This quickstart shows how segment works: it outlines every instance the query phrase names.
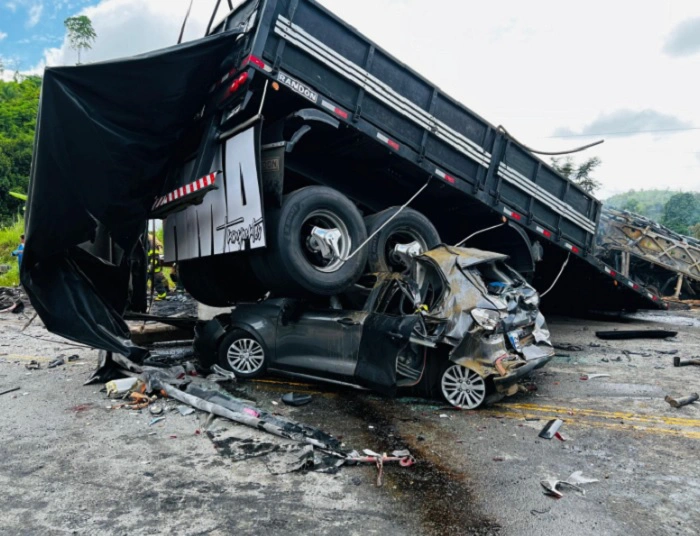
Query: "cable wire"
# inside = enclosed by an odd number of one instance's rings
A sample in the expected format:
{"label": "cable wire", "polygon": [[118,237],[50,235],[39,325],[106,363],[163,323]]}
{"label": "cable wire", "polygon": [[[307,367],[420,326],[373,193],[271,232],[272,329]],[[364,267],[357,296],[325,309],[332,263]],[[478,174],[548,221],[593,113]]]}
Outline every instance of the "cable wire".
{"label": "cable wire", "polygon": [[190,3],[184,19],[183,22],[177,43],[177,44],[181,44],[183,38],[186,25],[187,22],[189,18],[193,3],[194,0],[190,0]]}
{"label": "cable wire", "polygon": [[571,253],[569,252],[557,276],[550,287],[543,293],[540,294],[540,298],[544,297],[552,290],[559,280],[564,271],[564,270],[568,263],[570,258]]}
{"label": "cable wire", "polygon": [[548,156],[558,156],[576,153],[604,143],[604,140],[599,140],[595,142],[570,150],[564,151],[559,151],[553,152],[536,150],[526,145],[513,136],[501,125],[498,128],[498,130],[507,136],[521,145],[527,150],[533,153]]}
{"label": "cable wire", "polygon": [[463,244],[475,236],[500,227],[507,224],[504,222],[497,225],[477,231],[473,233],[464,239],[453,246],[454,247],[459,247],[463,245]]}

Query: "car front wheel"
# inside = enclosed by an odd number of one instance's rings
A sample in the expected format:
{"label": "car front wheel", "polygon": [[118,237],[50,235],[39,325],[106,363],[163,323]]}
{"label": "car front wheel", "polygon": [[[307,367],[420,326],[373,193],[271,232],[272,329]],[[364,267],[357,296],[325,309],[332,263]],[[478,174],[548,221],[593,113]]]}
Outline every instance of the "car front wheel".
{"label": "car front wheel", "polygon": [[470,369],[457,364],[450,364],[445,370],[441,377],[441,390],[444,397],[450,404],[461,409],[475,409],[481,406],[485,401],[487,394],[487,387],[485,379],[474,371]]}
{"label": "car front wheel", "polygon": [[265,348],[256,338],[246,331],[238,329],[234,329],[225,336],[219,348],[219,361],[221,366],[228,370],[233,371],[236,376],[242,378],[252,378],[259,377],[265,370],[267,365]]}

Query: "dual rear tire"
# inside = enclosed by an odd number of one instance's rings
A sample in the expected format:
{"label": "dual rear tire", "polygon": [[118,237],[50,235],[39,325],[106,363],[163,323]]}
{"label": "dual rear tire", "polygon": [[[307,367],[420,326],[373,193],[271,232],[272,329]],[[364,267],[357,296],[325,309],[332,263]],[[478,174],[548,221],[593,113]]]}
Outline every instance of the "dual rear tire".
{"label": "dual rear tire", "polygon": [[[194,259],[179,263],[179,272],[184,286],[196,300],[211,306],[224,307],[242,301],[255,301],[264,297],[267,292],[288,297],[332,296],[341,294],[357,282],[364,273],[405,271],[408,266],[395,254],[395,245],[417,244],[422,252],[440,244],[439,234],[429,220],[417,211],[407,208],[397,214],[399,207],[393,207],[363,219],[357,207],[345,196],[336,190],[323,186],[309,186],[285,195],[280,209],[266,210],[266,226],[267,246],[264,250]],[[358,250],[367,238],[379,230],[366,246]]]}

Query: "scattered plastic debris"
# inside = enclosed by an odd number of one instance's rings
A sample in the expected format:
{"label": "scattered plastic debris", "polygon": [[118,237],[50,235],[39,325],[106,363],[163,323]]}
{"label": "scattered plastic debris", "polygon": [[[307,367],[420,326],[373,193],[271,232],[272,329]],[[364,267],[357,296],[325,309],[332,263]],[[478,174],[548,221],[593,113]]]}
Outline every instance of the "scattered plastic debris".
{"label": "scattered plastic debris", "polygon": [[584,348],[582,346],[569,343],[555,343],[552,347],[558,350],[571,351],[576,352],[583,351]]}
{"label": "scattered plastic debris", "polygon": [[165,417],[163,416],[152,419],[149,423],[149,426],[151,426],[155,424],[164,420],[165,420]]}
{"label": "scattered plastic debris", "polygon": [[700,396],[698,393],[694,393],[688,396],[676,399],[668,395],[663,399],[674,408],[679,408],[692,403],[699,400]]}
{"label": "scattered plastic debris", "polygon": [[150,414],[155,415],[159,415],[163,414],[164,410],[164,409],[163,405],[159,404],[152,404],[149,406],[149,410]]}
{"label": "scattered plastic debris", "polygon": [[545,494],[557,498],[563,498],[563,493],[559,490],[567,489],[571,489],[585,495],[585,490],[579,486],[581,485],[599,482],[599,480],[590,478],[583,476],[582,471],[575,471],[565,480],[558,480],[550,478],[542,480],[540,483],[543,488]]}
{"label": "scattered plastic debris", "polygon": [[182,416],[186,416],[195,413],[195,411],[192,407],[184,405],[180,405],[176,408],[180,415]]}
{"label": "scattered plastic debris", "polygon": [[60,355],[50,362],[47,366],[49,369],[64,365],[66,361],[65,362],[65,357],[64,355]]}
{"label": "scattered plastic debris", "polygon": [[16,391],[17,391],[21,388],[19,387],[14,387],[16,388],[11,388],[0,392],[0,396],[3,395]]}
{"label": "scattered plastic debris", "polygon": [[112,380],[105,385],[108,396],[116,396],[124,394],[130,391],[135,386],[139,379],[130,377],[131,378],[124,378],[116,380]]}
{"label": "scattered plastic debris", "polygon": [[306,405],[312,401],[311,395],[307,395],[290,392],[282,396],[281,399],[284,404],[290,406],[294,406],[296,407]]}
{"label": "scattered plastic debris", "polygon": [[547,422],[547,423],[541,431],[538,436],[545,439],[551,439],[557,435],[559,430],[563,424],[563,421],[559,419],[553,419]]}
{"label": "scattered plastic debris", "polygon": [[581,375],[580,380],[584,381],[588,380],[592,380],[598,378],[606,377],[610,377],[610,374],[600,374],[597,373],[593,374],[585,374]]}
{"label": "scattered plastic debris", "polygon": [[700,366],[700,359],[695,358],[691,359],[683,360],[678,356],[674,356],[673,363],[674,367],[680,367],[693,365]]}
{"label": "scattered plastic debris", "polygon": [[28,370],[40,370],[41,368],[41,364],[37,361],[32,359],[29,363],[25,364],[25,368]]}

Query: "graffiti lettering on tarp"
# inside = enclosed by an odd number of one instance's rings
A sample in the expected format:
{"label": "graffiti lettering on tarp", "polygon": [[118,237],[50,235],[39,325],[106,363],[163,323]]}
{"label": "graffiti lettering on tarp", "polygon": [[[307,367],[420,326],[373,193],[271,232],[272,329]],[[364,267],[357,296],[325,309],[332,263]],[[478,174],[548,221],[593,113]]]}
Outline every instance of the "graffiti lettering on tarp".
{"label": "graffiti lettering on tarp", "polygon": [[253,244],[262,240],[263,234],[263,219],[261,218],[255,220],[247,226],[236,227],[244,223],[244,218],[239,218],[231,222],[217,227],[217,231],[226,230],[226,244],[230,246],[235,246],[242,247],[246,244]]}

